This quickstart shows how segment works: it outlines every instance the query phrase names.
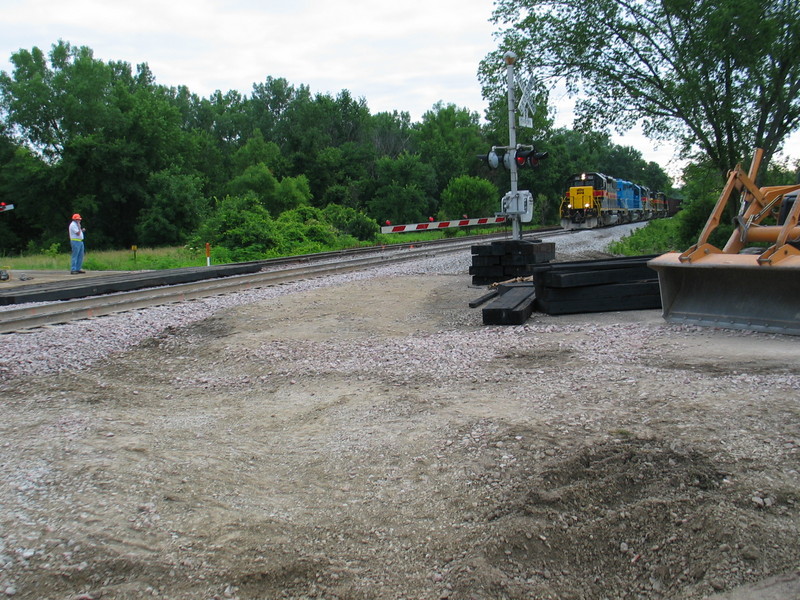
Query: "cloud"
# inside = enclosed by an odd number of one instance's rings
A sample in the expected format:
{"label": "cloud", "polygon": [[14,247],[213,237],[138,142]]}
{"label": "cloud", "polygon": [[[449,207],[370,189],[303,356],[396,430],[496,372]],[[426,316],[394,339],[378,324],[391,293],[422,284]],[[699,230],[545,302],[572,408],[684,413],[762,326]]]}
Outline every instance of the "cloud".
{"label": "cloud", "polygon": [[[283,1],[141,0],[137,3],[102,0],[77,0],[67,3],[50,0],[13,1],[4,10],[2,30],[4,58],[20,48],[48,48],[59,39],[91,47],[102,60],[124,60],[133,64],[147,62],[160,84],[186,86],[203,97],[217,90],[249,93],[252,84],[264,81],[267,76],[284,77],[295,85],[304,84],[321,93],[337,93],[344,88],[376,105],[375,110],[407,110],[416,118],[440,99],[483,112],[483,103],[476,74],[478,63],[492,48],[491,2],[484,0],[454,0],[389,2],[381,0],[351,0],[346,4],[315,0]],[[373,98],[370,91],[395,82],[395,93]],[[442,85],[456,77],[462,82],[454,87]]]}

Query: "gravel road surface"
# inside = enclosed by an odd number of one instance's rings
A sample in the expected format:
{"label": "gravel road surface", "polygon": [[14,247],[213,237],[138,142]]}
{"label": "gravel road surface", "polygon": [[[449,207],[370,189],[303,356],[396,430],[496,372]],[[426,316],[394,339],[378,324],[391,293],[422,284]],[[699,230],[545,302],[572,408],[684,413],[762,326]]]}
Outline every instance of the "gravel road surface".
{"label": "gravel road surface", "polygon": [[[798,598],[800,547],[800,339],[792,337],[665,324],[658,310],[555,316],[535,313],[524,326],[486,327],[468,303],[486,291],[470,284],[467,253],[91,320],[1,337],[0,351],[0,597],[43,600],[135,599],[208,600],[588,599]],[[623,227],[557,238],[558,260],[601,257],[609,240],[630,230]]]}

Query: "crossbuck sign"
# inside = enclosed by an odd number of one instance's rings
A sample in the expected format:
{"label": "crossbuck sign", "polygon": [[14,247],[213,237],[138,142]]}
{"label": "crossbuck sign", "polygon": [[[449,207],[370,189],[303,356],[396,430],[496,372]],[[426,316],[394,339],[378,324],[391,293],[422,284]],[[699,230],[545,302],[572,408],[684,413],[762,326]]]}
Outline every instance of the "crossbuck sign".
{"label": "crossbuck sign", "polygon": [[519,126],[533,128],[533,123],[532,114],[534,113],[533,94],[535,81],[533,75],[526,81],[517,73],[516,84],[522,93],[518,105],[518,111],[520,112],[519,121]]}

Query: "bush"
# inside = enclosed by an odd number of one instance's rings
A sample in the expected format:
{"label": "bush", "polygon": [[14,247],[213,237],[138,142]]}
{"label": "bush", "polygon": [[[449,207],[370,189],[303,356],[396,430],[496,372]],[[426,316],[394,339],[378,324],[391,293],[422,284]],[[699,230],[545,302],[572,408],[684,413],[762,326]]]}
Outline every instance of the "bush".
{"label": "bush", "polygon": [[374,220],[363,213],[359,212],[352,208],[334,204],[328,204],[322,211],[326,220],[332,224],[341,234],[354,237],[358,240],[367,241],[374,241],[380,230],[379,226]]}
{"label": "bush", "polygon": [[497,187],[487,180],[478,177],[462,176],[450,180],[442,195],[442,212],[445,218],[452,219],[459,218],[465,214],[474,217],[483,217],[492,214],[499,205],[500,196]]}
{"label": "bush", "polygon": [[611,253],[635,256],[653,254],[660,254],[671,251],[681,251],[686,250],[679,241],[678,230],[678,223],[676,218],[660,219],[649,222],[646,226],[637,230],[608,246]]}
{"label": "bush", "polygon": [[233,262],[257,260],[284,244],[282,237],[281,230],[255,195],[249,194],[245,196],[227,196],[217,203],[216,209],[202,224],[190,241],[191,246],[201,247],[208,243],[215,249],[222,247],[228,250],[227,262]]}

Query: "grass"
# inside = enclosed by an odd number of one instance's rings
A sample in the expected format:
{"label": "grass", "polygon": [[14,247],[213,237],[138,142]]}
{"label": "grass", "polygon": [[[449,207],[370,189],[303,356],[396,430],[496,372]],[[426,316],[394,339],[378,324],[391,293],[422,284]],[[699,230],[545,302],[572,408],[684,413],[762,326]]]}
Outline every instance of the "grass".
{"label": "grass", "polygon": [[[204,251],[191,251],[183,247],[173,247],[169,248],[145,248],[135,251],[127,250],[87,251],[84,263],[84,269],[92,271],[120,271],[157,270],[193,266],[206,266],[206,259]],[[40,254],[0,258],[0,267],[15,270],[70,270],[70,253],[47,254]]]}

